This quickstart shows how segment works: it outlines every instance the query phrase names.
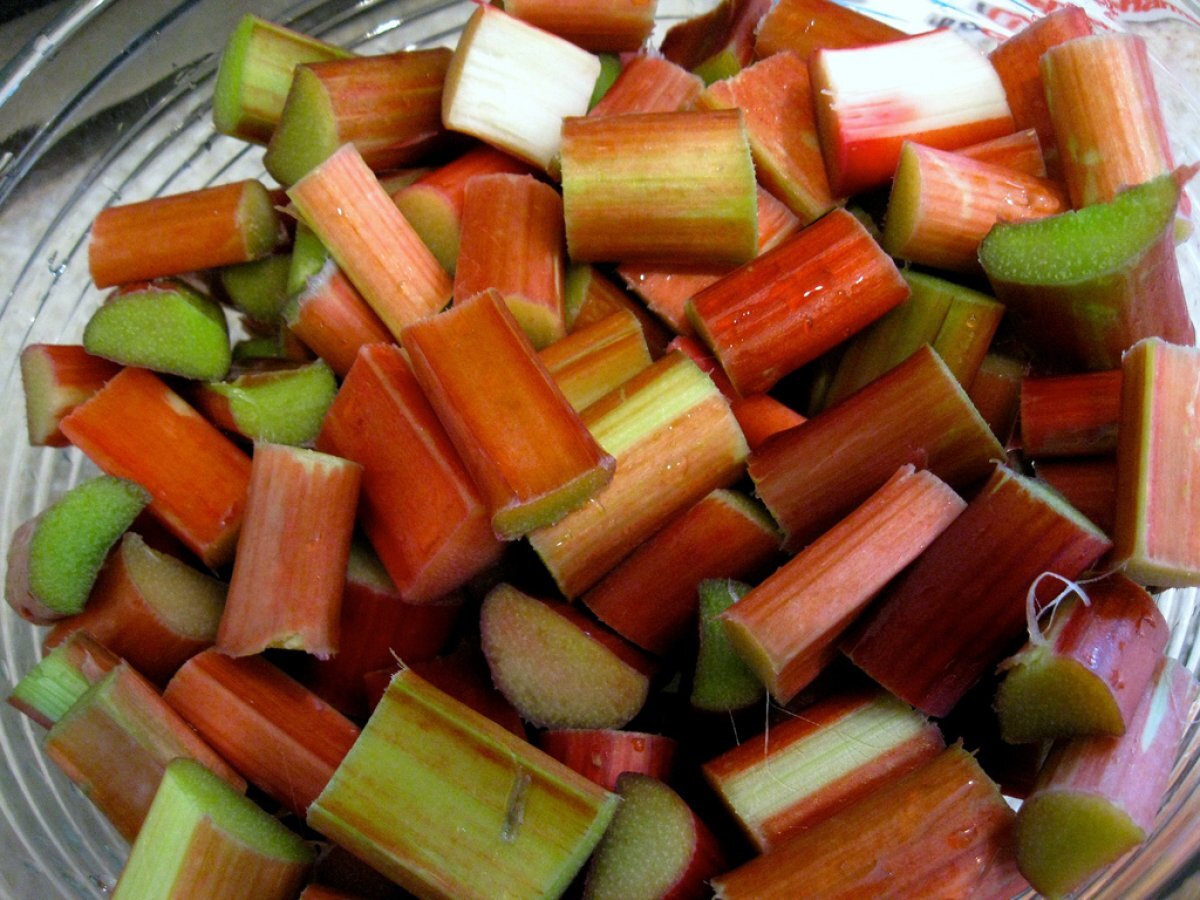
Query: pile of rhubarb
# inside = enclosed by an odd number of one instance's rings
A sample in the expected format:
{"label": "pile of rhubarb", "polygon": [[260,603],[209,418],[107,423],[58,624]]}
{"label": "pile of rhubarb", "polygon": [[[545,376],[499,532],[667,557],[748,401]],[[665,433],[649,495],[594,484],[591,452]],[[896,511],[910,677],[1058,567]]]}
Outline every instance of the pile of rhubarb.
{"label": "pile of rhubarb", "polygon": [[1027,889],[1064,896],[1149,837],[1198,694],[1194,675],[1170,657],[1156,591],[1200,584],[1200,358],[1175,256],[1192,168],[1172,160],[1143,40],[1095,28],[1080,8],[1063,7],[984,53],[950,29],[910,35],[824,0],[726,0],[652,44],[655,2],[513,0],[475,7],[455,46],[363,56],[251,16],[230,37],[215,83],[216,130],[264,146],[264,177],[106,208],[91,228],[88,263],[100,298],[78,344],[27,346],[21,358],[31,443],[78,449],[99,469],[18,530],[8,553],[6,600],[45,633],[45,655],[8,699],[45,729],[45,751],[132,845],[116,897],[551,897],[1011,897]]}

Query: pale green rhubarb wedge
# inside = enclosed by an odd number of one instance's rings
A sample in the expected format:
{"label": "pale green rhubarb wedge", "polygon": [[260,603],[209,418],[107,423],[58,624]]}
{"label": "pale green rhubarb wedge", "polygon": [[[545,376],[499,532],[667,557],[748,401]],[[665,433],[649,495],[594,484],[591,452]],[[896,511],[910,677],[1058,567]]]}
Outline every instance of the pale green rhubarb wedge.
{"label": "pale green rhubarb wedge", "polygon": [[315,858],[314,848],[272,816],[193,759],[179,758],[168,764],[144,823],[113,893],[114,900],[171,900],[196,897],[217,900],[252,897],[256,900],[286,900],[295,896]]}
{"label": "pale green rhubarb wedge", "polygon": [[198,385],[192,396],[193,402],[208,418],[220,427],[249,439],[292,445],[306,445],[314,441],[337,392],[337,381],[329,364],[319,361],[260,371],[243,371],[227,380]]}
{"label": "pale green rhubarb wedge", "polygon": [[149,493],[131,481],[110,476],[100,476],[78,485],[43,512],[18,528],[9,549],[5,592],[8,603],[23,617],[38,624],[44,624],[82,611],[105,558],[112,547],[150,501]]}
{"label": "pale green rhubarb wedge", "polygon": [[565,890],[603,835],[620,799],[405,669],[393,678],[361,735],[308,812],[307,823],[413,893],[429,898],[557,897]]}
{"label": "pale green rhubarb wedge", "polygon": [[699,584],[699,644],[691,698],[692,707],[706,711],[723,712],[746,708],[760,701],[764,694],[764,685],[738,654],[726,633],[719,615],[742,599],[750,589],[750,585],[731,579],[706,579]]}
{"label": "pale green rhubarb wedge", "polygon": [[226,299],[233,307],[247,316],[257,325],[266,327],[279,325],[289,295],[288,281],[292,263],[292,255],[284,253],[225,267],[219,271],[218,278]]}

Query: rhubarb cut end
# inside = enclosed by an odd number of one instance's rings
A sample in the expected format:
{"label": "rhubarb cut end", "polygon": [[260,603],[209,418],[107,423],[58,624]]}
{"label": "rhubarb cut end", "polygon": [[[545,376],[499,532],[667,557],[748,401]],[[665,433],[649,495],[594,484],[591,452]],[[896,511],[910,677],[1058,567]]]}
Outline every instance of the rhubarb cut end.
{"label": "rhubarb cut end", "polygon": [[1074,660],[1057,659],[1044,648],[1033,647],[1021,656],[1020,663],[1009,670],[997,693],[996,708],[1003,741],[1012,744],[1037,742],[1050,739],[1098,734],[1121,735],[1125,730],[1125,723],[1111,692],[1099,677]]}
{"label": "rhubarb cut end", "polygon": [[517,539],[539,528],[552,525],[568,513],[586,503],[611,481],[616,462],[611,455],[606,454],[601,457],[599,465],[570,480],[559,489],[534,501],[501,508],[493,514],[492,525],[497,537],[503,540]]}

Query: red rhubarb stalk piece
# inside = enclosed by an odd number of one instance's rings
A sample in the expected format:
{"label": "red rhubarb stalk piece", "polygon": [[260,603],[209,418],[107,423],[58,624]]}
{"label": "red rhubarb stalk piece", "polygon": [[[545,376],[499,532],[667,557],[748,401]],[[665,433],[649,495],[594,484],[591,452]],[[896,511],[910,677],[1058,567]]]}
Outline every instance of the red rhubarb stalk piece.
{"label": "red rhubarb stalk piece", "polygon": [[1088,373],[1024,378],[1021,387],[1019,417],[1022,449],[1030,457],[1079,456],[1110,453],[1116,450],[1121,394],[1121,369]]}
{"label": "red rhubarb stalk piece", "polygon": [[357,462],[364,467],[358,516],[367,537],[404,599],[410,602],[436,601],[497,561],[503,548],[491,529],[490,512],[397,346],[376,343],[363,348],[327,414],[316,443],[317,449]]}
{"label": "red rhubarb stalk piece", "polygon": [[675,739],[665,735],[612,729],[556,729],[543,732],[538,741],[539,748],[594,782],[610,790],[616,790],[619,776],[626,772],[633,772],[666,781],[671,775],[678,745]]}
{"label": "red rhubarb stalk piece", "polygon": [[578,328],[540,351],[539,359],[573,408],[580,411],[651,364],[652,360],[641,323],[635,314],[624,308],[619,308],[603,319]]}
{"label": "red rhubarb stalk piece", "polygon": [[625,62],[619,75],[604,96],[587,114],[592,117],[624,114],[679,111],[693,108],[705,84],[699,77],[667,59],[658,56],[642,53]]}
{"label": "red rhubarb stalk piece", "polygon": [[250,458],[176,394],[163,381],[145,369],[126,368],[61,422],[63,433],[105,472],[140,483],[151,495],[150,511],[209,567],[217,567],[229,561],[234,553],[250,479]]}
{"label": "red rhubarb stalk piece", "polygon": [[1074,581],[1111,546],[1106,536],[1058,497],[1037,483],[998,464],[991,478],[958,517],[904,573],[885,590],[870,613],[857,625],[842,647],[853,662],[902,699],[930,715],[943,717],[1002,655],[1025,626],[1027,605],[1032,602],[1036,609],[1052,597],[1044,572]]}
{"label": "red rhubarb stalk piece", "polygon": [[59,422],[77,406],[89,398],[120,370],[121,366],[109,360],[90,354],[80,345],[29,344],[23,348],[20,355],[21,377],[24,393],[27,429],[30,445],[60,447],[67,446],[69,442],[59,429]]}
{"label": "red rhubarb stalk piece", "polygon": [[1032,465],[1035,476],[1057,491],[1073,506],[1111,537],[1114,533],[1117,496],[1117,463],[1114,455],[1098,457],[1081,457],[1035,460]]}
{"label": "red rhubarb stalk piece", "polygon": [[303,289],[290,300],[283,314],[288,330],[328,364],[337,375],[344,378],[352,365],[360,348],[368,344],[394,341],[391,333],[331,258],[318,272],[307,280]]}
{"label": "red rhubarb stalk piece", "polygon": [[361,464],[313,450],[263,442],[255,445],[244,523],[239,538],[228,594],[216,641],[221,652],[233,656],[251,655],[272,647],[303,650],[323,659],[337,652],[341,601],[362,474]]}
{"label": "red rhubarb stalk piece", "polygon": [[650,36],[654,26],[657,0],[608,0],[602,3],[591,0],[508,0],[504,6],[506,12],[523,21],[564,38],[587,50],[596,53],[618,53],[638,50]]}
{"label": "red rhubarb stalk piece", "polygon": [[252,784],[299,816],[304,816],[310,804],[325,786],[359,734],[358,727],[261,656],[232,658],[210,648],[189,660],[170,681],[164,694],[167,703]]}
{"label": "red rhubarb stalk piece", "polygon": [[695,628],[698,584],[708,578],[750,579],[761,574],[778,555],[781,538],[769,516],[749,498],[730,490],[718,489],[668,523],[633,552],[580,599],[604,623],[641,648],[657,654],[665,653]]}
{"label": "red rhubarb stalk piece", "polygon": [[946,365],[927,345],[867,387],[798,427],[776,435],[751,454],[748,468],[757,492],[786,533],[786,546],[796,550],[810,542],[882,485],[902,464],[918,463],[951,486],[960,489],[989,474],[993,460],[1003,457],[1003,450]]}
{"label": "red rhubarb stalk piece", "polygon": [[755,54],[759,60],[781,52],[792,51],[805,60],[818,49],[857,46],[894,40],[904,37],[903,32],[862,12],[829,0],[779,0],[761,20],[755,34]]}
{"label": "red rhubarb stalk piece", "polygon": [[954,152],[977,161],[1008,168],[1029,176],[1043,178],[1047,176],[1046,164],[1042,152],[1042,147],[1037,132],[1032,128],[1026,128],[1013,133],[959,148]]}
{"label": "red rhubarb stalk piece", "polygon": [[984,357],[977,372],[968,389],[969,398],[999,441],[1006,445],[1014,433],[1019,411],[1021,384],[1028,371],[1028,366],[1021,360],[996,352],[989,352]]}
{"label": "red rhubarb stalk piece", "polygon": [[593,497],[611,479],[615,459],[601,448],[538,359],[534,349],[497,291],[488,290],[432,318],[404,330],[402,340],[411,357],[413,372],[489,506],[496,535],[508,540],[555,522]]}
{"label": "red rhubarb stalk piece", "polygon": [[709,11],[673,25],[661,41],[660,50],[666,58],[687,69],[697,70],[708,83],[734,74],[741,68],[750,64],[753,58],[755,29],[770,7],[770,0],[722,0]]}
{"label": "red rhubarb stalk piece", "polygon": [[663,355],[670,336],[668,329],[647,307],[629,295],[592,264],[573,263],[568,266],[565,287],[565,314],[569,333],[600,320],[617,311],[631,312],[638,318],[652,359],[657,359]]}
{"label": "red rhubarb stalk piece", "polygon": [[258,181],[249,180],[107,208],[98,215],[91,229],[88,247],[89,270],[94,284],[101,288],[239,263],[266,256],[278,246],[283,236],[283,227],[268,191]]}
{"label": "red rhubarb stalk piece", "polygon": [[837,208],[769,251],[694,296],[688,303],[688,315],[697,332],[715,354],[737,391],[743,396],[768,390],[780,379],[840,343],[903,301],[910,291],[899,271],[856,216]]}
{"label": "red rhubarb stalk piece", "polygon": [[996,696],[995,706],[1004,740],[1012,744],[1095,734],[1122,735],[1161,658],[1169,636],[1169,627],[1149,593],[1123,576],[1116,574],[1074,588],[1051,612],[1045,632],[1035,626],[1025,647],[1000,665],[1005,675]]}

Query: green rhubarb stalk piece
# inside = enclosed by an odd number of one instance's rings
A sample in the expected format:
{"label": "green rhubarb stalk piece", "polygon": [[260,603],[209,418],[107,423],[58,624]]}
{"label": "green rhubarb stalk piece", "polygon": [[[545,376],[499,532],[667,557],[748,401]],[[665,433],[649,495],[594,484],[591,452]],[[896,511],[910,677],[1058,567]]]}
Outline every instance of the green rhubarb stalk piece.
{"label": "green rhubarb stalk piece", "polygon": [[149,493],[133,482],[110,476],[99,476],[76,486],[46,510],[17,529],[9,549],[6,582],[6,600],[23,617],[38,624],[46,624],[82,610],[108,552],[150,501]]}
{"label": "green rhubarb stalk piece", "polygon": [[213,119],[217,131],[252,142],[267,144],[283,110],[295,66],[304,63],[343,58],[354,55],[347,51],[252,15],[246,15],[230,35],[221,58],[213,98]]}
{"label": "green rhubarb stalk piece", "polygon": [[507,584],[499,584],[484,599],[480,622],[482,645],[495,684],[527,721],[545,728],[620,728],[640,711],[648,695],[648,663],[633,647],[565,604],[538,600]]}
{"label": "green rhubarb stalk piece", "polygon": [[333,372],[325,361],[318,361],[272,370],[243,372],[226,381],[206,383],[197,387],[192,397],[199,409],[219,426],[249,439],[297,446],[310,444],[316,437],[337,392],[337,382]]}
{"label": "green rhubarb stalk piece", "polygon": [[91,316],[84,330],[83,343],[88,352],[122,364],[192,379],[216,379],[225,376],[232,361],[227,322],[219,304],[180,281],[169,279],[117,290]]}
{"label": "green rhubarb stalk piece", "polygon": [[603,99],[622,71],[622,64],[619,56],[612,53],[602,53],[598,54],[601,65],[600,73],[596,80],[588,106],[589,111],[593,108]]}
{"label": "green rhubarb stalk piece", "polygon": [[761,701],[764,693],[764,685],[737,653],[729,639],[719,615],[740,600],[750,589],[750,585],[730,579],[706,579],[699,584],[699,645],[691,697],[692,707],[711,712],[724,712],[747,708]]}
{"label": "green rhubarb stalk piece", "polygon": [[583,900],[632,900],[636,898],[687,897],[707,895],[706,880],[724,869],[725,861],[715,837],[681,797],[665,783],[651,776],[627,771],[618,777],[616,789],[622,801],[591,861],[583,890]]}
{"label": "green rhubarb stalk piece", "polygon": [[1182,188],[1174,176],[1166,175],[1125,191],[1111,201],[1034,221],[995,225],[980,247],[980,260],[998,299],[1005,304],[1021,335],[1050,362],[1096,370],[1118,368],[1124,352],[1140,339],[1157,336],[1175,344],[1194,345],[1196,337],[1183,292],[1175,250],[1175,219]]}
{"label": "green rhubarb stalk piece", "polygon": [[487,898],[504,897],[556,897],[566,889],[605,831],[620,799],[404,668],[392,680],[361,735],[307,813],[307,823],[407,889],[423,897]]}
{"label": "green rhubarb stalk piece", "polygon": [[235,308],[246,315],[256,324],[267,326],[278,325],[289,294],[288,283],[292,257],[287,254],[275,254],[264,258],[222,268],[218,275],[223,294]]}
{"label": "green rhubarb stalk piece", "polygon": [[286,285],[286,292],[289,297],[293,297],[305,289],[310,278],[317,275],[325,266],[331,256],[328,250],[314,231],[303,222],[298,222],[291,252],[289,270]]}
{"label": "green rhubarb stalk piece", "polygon": [[252,801],[243,796],[197,761],[180,757],[168,765],[113,893],[114,900],[172,900],[193,897],[221,900],[253,897],[257,900],[288,900],[296,895],[316,857],[313,847]]}
{"label": "green rhubarb stalk piece", "polygon": [[119,663],[121,659],[85,632],[77,630],[65,641],[45,656],[21,678],[8,698],[8,703],[45,728],[51,728],[86,691]]}

